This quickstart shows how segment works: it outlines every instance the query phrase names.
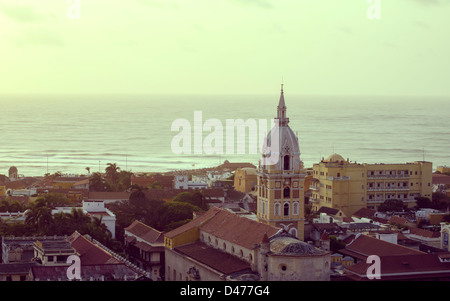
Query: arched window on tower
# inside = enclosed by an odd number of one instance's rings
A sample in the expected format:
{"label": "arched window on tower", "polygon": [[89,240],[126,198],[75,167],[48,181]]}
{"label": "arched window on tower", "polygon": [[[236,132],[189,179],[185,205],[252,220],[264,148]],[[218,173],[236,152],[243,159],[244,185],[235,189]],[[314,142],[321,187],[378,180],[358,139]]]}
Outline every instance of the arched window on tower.
{"label": "arched window on tower", "polygon": [[299,213],[299,202],[294,202],[293,205],[293,215],[298,215]]}
{"label": "arched window on tower", "polygon": [[281,207],[280,203],[276,202],[278,203],[275,203],[275,209],[274,207],[275,215],[276,216],[280,216],[281,214]]}
{"label": "arched window on tower", "polygon": [[284,158],[284,170],[290,170],[290,159],[289,155],[285,155]]}
{"label": "arched window on tower", "polygon": [[283,207],[284,211],[284,213],[283,211],[284,216],[289,216],[289,203],[286,202]]}
{"label": "arched window on tower", "polygon": [[284,198],[290,198],[290,189],[289,187],[285,187],[283,191],[283,194]]}

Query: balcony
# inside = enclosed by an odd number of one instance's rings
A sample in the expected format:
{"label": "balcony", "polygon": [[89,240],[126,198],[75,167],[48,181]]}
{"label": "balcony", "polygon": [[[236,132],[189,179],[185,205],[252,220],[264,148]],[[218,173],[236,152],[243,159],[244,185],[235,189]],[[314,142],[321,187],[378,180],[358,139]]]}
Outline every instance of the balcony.
{"label": "balcony", "polygon": [[338,181],[343,181],[350,180],[350,177],[349,176],[345,176],[337,177],[329,176],[328,175],[327,180],[333,181],[337,180]]}
{"label": "balcony", "polygon": [[409,174],[400,174],[390,175],[385,174],[381,175],[367,175],[367,179],[407,179],[409,178]]}
{"label": "balcony", "polygon": [[403,187],[404,186],[400,187],[367,187],[367,191],[408,191],[410,190],[409,186],[407,187]]}

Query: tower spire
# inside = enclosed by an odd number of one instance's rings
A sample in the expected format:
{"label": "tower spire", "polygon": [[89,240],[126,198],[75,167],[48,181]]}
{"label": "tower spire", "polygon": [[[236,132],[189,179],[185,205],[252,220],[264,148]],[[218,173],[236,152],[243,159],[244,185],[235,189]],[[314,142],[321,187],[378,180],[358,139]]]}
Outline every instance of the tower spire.
{"label": "tower spire", "polygon": [[279,102],[277,109],[277,118],[279,121],[279,125],[288,125],[286,124],[290,121],[289,120],[286,116],[286,107],[284,97],[284,84],[282,80],[281,87],[281,92]]}

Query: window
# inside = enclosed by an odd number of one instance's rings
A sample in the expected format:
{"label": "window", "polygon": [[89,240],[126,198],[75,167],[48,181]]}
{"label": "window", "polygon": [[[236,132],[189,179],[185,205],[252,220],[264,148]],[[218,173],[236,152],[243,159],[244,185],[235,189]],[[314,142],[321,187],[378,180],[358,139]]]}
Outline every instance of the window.
{"label": "window", "polygon": [[298,202],[294,202],[293,207],[293,215],[298,215],[299,213],[299,204]]}
{"label": "window", "polygon": [[285,203],[284,206],[284,216],[289,216],[289,203]]}
{"label": "window", "polygon": [[275,216],[280,216],[281,214],[281,207],[280,203],[275,203],[274,212]]}
{"label": "window", "polygon": [[289,155],[285,155],[284,158],[284,170],[290,170],[290,160]]}
{"label": "window", "polygon": [[289,187],[285,187],[283,193],[284,198],[290,198],[290,189]]}

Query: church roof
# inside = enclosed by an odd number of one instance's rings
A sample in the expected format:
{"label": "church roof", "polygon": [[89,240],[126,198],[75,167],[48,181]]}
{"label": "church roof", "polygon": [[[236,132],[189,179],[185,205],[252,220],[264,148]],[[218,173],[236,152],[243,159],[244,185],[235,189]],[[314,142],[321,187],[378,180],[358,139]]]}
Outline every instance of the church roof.
{"label": "church roof", "polygon": [[270,250],[272,253],[286,255],[304,256],[305,255],[323,255],[329,253],[325,251],[315,247],[312,245],[304,242],[286,232],[282,232],[271,237],[270,240]]}

